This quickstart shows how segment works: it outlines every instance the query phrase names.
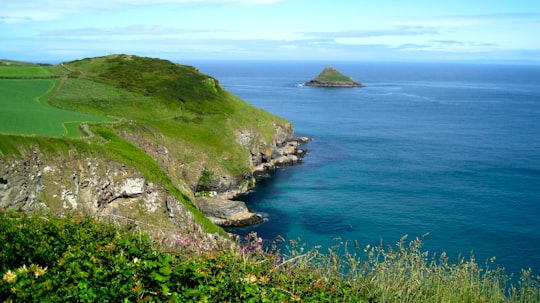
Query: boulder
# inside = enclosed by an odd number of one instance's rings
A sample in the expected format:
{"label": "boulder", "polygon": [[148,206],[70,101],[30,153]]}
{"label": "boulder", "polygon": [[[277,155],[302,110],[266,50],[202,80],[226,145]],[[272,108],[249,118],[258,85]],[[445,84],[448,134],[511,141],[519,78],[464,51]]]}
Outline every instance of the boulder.
{"label": "boulder", "polygon": [[238,227],[261,223],[263,221],[261,217],[247,208],[244,202],[240,201],[236,201],[217,198],[200,197],[195,199],[195,203],[199,210],[215,224],[220,226],[231,227]]}

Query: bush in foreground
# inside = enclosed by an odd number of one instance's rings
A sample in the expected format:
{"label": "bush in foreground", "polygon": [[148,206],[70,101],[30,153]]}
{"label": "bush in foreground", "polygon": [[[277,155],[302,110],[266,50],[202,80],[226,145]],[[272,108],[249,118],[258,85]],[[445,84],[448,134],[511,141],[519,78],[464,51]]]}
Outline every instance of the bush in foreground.
{"label": "bush in foreground", "polygon": [[532,276],[530,271],[525,271],[517,284],[508,285],[509,281],[502,271],[479,266],[473,258],[452,264],[443,255],[435,259],[421,250],[422,241],[418,239],[408,242],[404,238],[394,247],[366,247],[360,257],[348,252],[345,244],[334,247],[327,253],[321,253],[316,249],[308,249],[291,240],[283,252],[276,248],[266,251],[262,249],[262,240],[252,233],[240,247],[238,252],[194,252],[185,235],[178,238],[173,246],[163,247],[143,233],[98,222],[89,217],[71,216],[62,218],[46,215],[28,215],[20,212],[0,211],[0,276],[0,297],[6,302],[536,302],[540,302],[539,281]]}

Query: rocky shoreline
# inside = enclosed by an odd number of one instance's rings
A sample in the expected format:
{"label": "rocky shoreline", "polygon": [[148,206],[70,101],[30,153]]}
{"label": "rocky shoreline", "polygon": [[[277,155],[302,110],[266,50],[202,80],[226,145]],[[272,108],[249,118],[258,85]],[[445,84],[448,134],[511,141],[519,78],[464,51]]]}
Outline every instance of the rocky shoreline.
{"label": "rocky shoreline", "polygon": [[[193,220],[189,211],[176,199],[159,184],[149,182],[137,171],[123,164],[105,159],[77,157],[67,160],[56,159],[36,150],[19,159],[2,159],[0,169],[0,209],[5,208],[30,210],[49,209],[61,212],[75,210],[98,216],[124,217],[134,219],[133,215],[134,209],[147,214],[163,213],[163,203],[166,202],[166,217],[177,226],[182,226]],[[248,209],[244,202],[233,200],[245,194],[256,186],[256,178],[268,174],[278,168],[299,163],[307,151],[299,147],[310,140],[305,137],[287,140],[284,134],[267,152],[261,146],[251,149],[253,165],[252,172],[243,176],[232,177],[227,175],[219,177],[214,190],[203,196],[195,194],[194,205],[215,224],[226,227],[251,225],[260,223],[264,220],[254,212]]]}
{"label": "rocky shoreline", "polygon": [[[224,227],[240,227],[263,223],[263,218],[259,215],[246,207],[245,202],[233,200],[253,189],[252,187],[242,187],[221,192],[212,191],[208,193],[208,196],[200,196],[195,199],[195,203],[199,210],[215,224]],[[255,185],[255,177],[265,175],[283,166],[298,164],[306,154],[306,150],[299,148],[310,141],[308,137],[299,137],[285,142],[280,145],[275,147],[270,155],[263,155],[259,163],[255,166],[251,176],[249,176],[250,181]]]}
{"label": "rocky shoreline", "polygon": [[348,81],[325,81],[311,80],[309,81],[304,83],[303,86],[312,87],[362,87],[365,85],[364,84],[353,81],[354,80]]}

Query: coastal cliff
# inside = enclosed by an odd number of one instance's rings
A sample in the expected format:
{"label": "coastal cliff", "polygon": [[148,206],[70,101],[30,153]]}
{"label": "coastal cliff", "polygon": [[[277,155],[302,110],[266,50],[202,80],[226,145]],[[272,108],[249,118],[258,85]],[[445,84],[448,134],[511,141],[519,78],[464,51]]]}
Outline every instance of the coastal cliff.
{"label": "coastal cliff", "polygon": [[[47,107],[66,110],[65,123],[74,123],[68,113],[79,112],[102,116],[113,122],[97,123],[80,122],[77,128],[79,138],[37,136],[30,125],[26,125],[22,134],[10,134],[3,131],[0,122],[0,208],[24,209],[28,211],[45,210],[55,213],[83,212],[101,219],[135,223],[150,232],[191,234],[211,247],[223,247],[225,232],[217,226],[245,225],[260,222],[260,218],[246,208],[245,204],[231,200],[255,187],[257,175],[281,166],[298,162],[305,153],[299,146],[307,139],[295,139],[293,125],[288,121],[257,108],[239,99],[222,88],[217,79],[199,72],[195,67],[182,65],[159,59],[124,55],[112,55],[67,62],[54,66],[39,66],[54,77],[50,79],[53,91],[44,92]],[[22,78],[28,86],[41,79]],[[33,102],[38,96],[33,96],[27,102]]]}
{"label": "coastal cliff", "polygon": [[102,158],[90,158],[73,155],[69,158],[61,157],[35,150],[16,158],[0,159],[0,209],[15,209],[29,212],[42,211],[63,215],[74,212],[92,216],[100,220],[133,225],[156,237],[173,238],[178,234],[189,234],[192,240],[203,244],[210,250],[229,248],[233,245],[231,241],[223,237],[206,232],[201,224],[196,220],[192,211],[173,194],[162,185],[148,180],[137,170],[118,162]]}

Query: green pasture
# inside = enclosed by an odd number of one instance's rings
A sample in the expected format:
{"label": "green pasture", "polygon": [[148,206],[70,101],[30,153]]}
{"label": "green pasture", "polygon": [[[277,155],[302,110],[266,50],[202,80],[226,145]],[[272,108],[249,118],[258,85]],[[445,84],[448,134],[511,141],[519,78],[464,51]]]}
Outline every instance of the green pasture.
{"label": "green pasture", "polygon": [[54,75],[48,68],[41,66],[28,65],[30,66],[0,66],[0,78],[5,77],[46,77]]}
{"label": "green pasture", "polygon": [[70,110],[100,115],[108,115],[127,119],[140,120],[151,120],[170,119],[178,115],[179,105],[167,104],[151,96],[147,96],[111,85],[83,79],[70,78],[65,81],[62,89],[57,94],[54,98],[49,101],[51,105]]}
{"label": "green pasture", "polygon": [[80,137],[78,126],[83,122],[101,122],[112,121],[111,119],[101,116],[77,112],[56,108],[46,103],[45,100],[51,96],[60,84],[60,79],[0,79],[0,132],[25,135],[30,135]]}

